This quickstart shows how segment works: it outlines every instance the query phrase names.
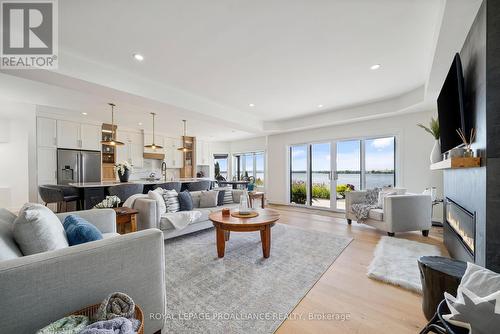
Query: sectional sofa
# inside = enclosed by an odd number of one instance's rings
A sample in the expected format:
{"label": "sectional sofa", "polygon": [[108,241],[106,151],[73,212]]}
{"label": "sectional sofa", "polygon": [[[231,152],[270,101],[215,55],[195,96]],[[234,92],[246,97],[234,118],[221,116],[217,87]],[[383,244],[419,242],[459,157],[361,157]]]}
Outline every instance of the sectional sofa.
{"label": "sectional sofa", "polygon": [[[225,204],[221,206],[217,206],[208,208],[200,208],[200,197],[201,191],[194,191],[190,192],[193,202],[193,210],[201,212],[201,216],[186,227],[182,229],[175,229],[167,217],[168,215],[160,211],[156,201],[146,197],[136,199],[132,207],[138,210],[139,212],[137,220],[138,226],[138,230],[143,230],[153,228],[159,228],[163,233],[164,240],[187,234],[197,231],[213,227],[212,222],[208,219],[209,213],[220,210],[224,207],[233,209],[238,207],[243,190],[223,189],[226,191],[230,191],[232,194],[233,203]],[[180,211],[178,214],[181,215]]]}

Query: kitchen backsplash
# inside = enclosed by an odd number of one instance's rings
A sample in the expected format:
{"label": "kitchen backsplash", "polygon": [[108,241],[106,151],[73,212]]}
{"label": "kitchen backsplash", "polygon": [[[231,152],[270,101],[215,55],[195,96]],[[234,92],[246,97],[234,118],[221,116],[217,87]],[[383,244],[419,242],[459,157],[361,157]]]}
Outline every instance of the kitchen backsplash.
{"label": "kitchen backsplash", "polygon": [[[144,159],[143,166],[142,168],[134,167],[134,171],[130,176],[130,180],[139,180],[149,178],[152,173],[154,173],[156,178],[162,178],[161,165],[161,161],[157,160],[148,159]],[[167,180],[176,179],[180,177],[180,169],[167,169]]]}

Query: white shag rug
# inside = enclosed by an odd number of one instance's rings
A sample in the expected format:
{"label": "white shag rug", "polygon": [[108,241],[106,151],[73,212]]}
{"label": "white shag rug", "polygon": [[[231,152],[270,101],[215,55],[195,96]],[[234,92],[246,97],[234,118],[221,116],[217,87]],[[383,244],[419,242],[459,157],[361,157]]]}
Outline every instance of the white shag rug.
{"label": "white shag rug", "polygon": [[422,289],[419,270],[417,260],[422,256],[440,256],[441,252],[439,247],[414,241],[393,237],[383,236],[376,247],[373,259],[368,269],[368,277],[401,287],[420,294],[422,293]]}

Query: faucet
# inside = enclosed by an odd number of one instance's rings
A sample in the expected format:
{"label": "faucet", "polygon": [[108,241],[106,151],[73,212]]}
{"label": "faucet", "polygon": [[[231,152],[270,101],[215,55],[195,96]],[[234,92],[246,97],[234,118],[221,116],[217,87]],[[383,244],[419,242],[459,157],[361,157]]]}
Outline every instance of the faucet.
{"label": "faucet", "polygon": [[165,161],[162,161],[161,168],[161,170],[164,180],[165,183],[167,180],[167,166]]}

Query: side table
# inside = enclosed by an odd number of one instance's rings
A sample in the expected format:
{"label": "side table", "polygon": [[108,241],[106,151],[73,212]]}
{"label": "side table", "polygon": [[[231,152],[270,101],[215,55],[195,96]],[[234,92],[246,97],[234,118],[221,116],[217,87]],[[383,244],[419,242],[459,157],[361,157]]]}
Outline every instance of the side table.
{"label": "side table", "polygon": [[[119,207],[114,209],[116,213],[116,219],[117,229],[118,233],[123,234],[129,233],[137,231],[137,218],[138,210],[126,207]],[[128,232],[127,230],[127,225],[131,226]]]}
{"label": "side table", "polygon": [[422,307],[425,316],[427,320],[432,319],[435,314],[439,304],[443,300],[445,291],[455,296],[461,279],[465,272],[467,266],[466,262],[438,256],[423,256],[418,259],[418,263],[423,292]]}
{"label": "side table", "polygon": [[253,203],[254,199],[256,199],[260,198],[261,200],[261,208],[264,209],[265,203],[265,194],[266,193],[257,191],[248,192],[248,193],[250,201],[250,206],[253,207]]}

